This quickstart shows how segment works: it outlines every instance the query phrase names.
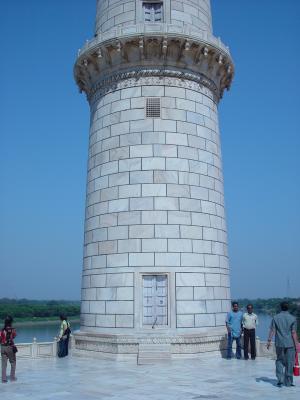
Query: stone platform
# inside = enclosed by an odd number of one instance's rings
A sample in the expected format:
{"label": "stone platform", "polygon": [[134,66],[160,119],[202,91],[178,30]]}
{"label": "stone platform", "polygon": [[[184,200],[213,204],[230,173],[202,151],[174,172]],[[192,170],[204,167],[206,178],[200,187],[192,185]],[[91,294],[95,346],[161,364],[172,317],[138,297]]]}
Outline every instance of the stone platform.
{"label": "stone platform", "polygon": [[18,382],[1,385],[1,400],[101,400],[189,400],[212,399],[226,400],[230,399],[239,400],[259,399],[264,400],[295,400],[300,398],[300,378],[295,379],[296,387],[290,388],[277,388],[274,372],[274,361],[263,357],[254,361],[234,360],[228,361],[217,356],[209,355],[203,355],[201,359],[187,360],[176,360],[154,365],[147,365],[139,366],[134,363],[95,359],[90,359],[71,357],[63,359],[28,359],[18,360],[17,365]]}
{"label": "stone platform", "polygon": [[73,355],[78,356],[112,359],[121,361],[125,360],[139,361],[145,351],[145,346],[148,348],[146,353],[150,354],[153,361],[161,359],[162,345],[164,348],[164,352],[168,359],[185,358],[194,358],[208,352],[215,352],[219,354],[226,349],[226,337],[223,330],[215,330],[215,335],[207,335],[207,333],[173,335],[169,333],[161,334],[154,332],[149,332],[138,335],[110,334],[101,334],[75,331],[74,338]]}

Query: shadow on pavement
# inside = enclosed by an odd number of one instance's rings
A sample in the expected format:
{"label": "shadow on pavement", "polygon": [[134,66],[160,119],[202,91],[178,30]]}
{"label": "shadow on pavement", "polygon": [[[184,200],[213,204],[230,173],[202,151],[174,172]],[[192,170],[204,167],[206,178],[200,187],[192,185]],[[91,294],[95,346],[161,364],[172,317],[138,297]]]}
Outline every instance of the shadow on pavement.
{"label": "shadow on pavement", "polygon": [[272,379],[267,377],[259,377],[261,378],[256,378],[256,382],[265,382],[270,384],[274,386],[277,386],[277,381],[276,379]]}

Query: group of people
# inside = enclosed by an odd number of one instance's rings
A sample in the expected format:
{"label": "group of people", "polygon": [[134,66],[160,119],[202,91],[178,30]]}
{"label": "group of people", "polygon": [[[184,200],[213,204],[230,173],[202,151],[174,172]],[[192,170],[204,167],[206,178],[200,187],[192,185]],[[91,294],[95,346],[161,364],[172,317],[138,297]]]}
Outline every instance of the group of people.
{"label": "group of people", "polygon": [[[15,375],[16,369],[16,354],[18,350],[14,342],[15,337],[17,336],[16,329],[12,327],[13,322],[13,318],[11,316],[7,316],[4,321],[4,326],[0,332],[1,354],[2,379],[2,383],[8,383],[7,372],[7,364],[9,360],[11,366],[10,377],[10,381],[16,381],[17,379]],[[64,357],[68,355],[69,339],[71,333],[70,324],[67,320],[67,316],[61,315],[60,316],[61,323],[58,338],[57,354],[59,358]]]}
{"label": "group of people", "polygon": [[[296,353],[300,351],[297,333],[297,325],[296,318],[288,312],[289,308],[289,304],[285,301],[280,304],[281,311],[273,317],[270,328],[267,344],[267,350],[271,345],[273,336],[275,335],[276,361],[276,366],[277,386],[294,386],[293,379],[293,371]],[[226,318],[227,338],[227,359],[232,359],[232,349],[233,341],[236,341],[236,359],[242,359],[242,345],[241,340],[243,334],[243,341],[244,359],[249,360],[249,343],[250,345],[250,352],[252,361],[256,359],[256,328],[258,324],[258,317],[253,311],[253,304],[247,304],[247,312],[243,313],[239,308],[238,302],[232,302],[232,310],[228,313]]]}
{"label": "group of people", "polygon": [[256,328],[258,324],[258,319],[257,315],[253,311],[253,305],[248,303],[247,308],[246,314],[239,310],[239,306],[237,302],[232,302],[232,309],[227,315],[226,322],[226,326],[228,335],[227,350],[227,359],[232,359],[232,347],[233,341],[236,341],[236,358],[241,360],[242,354],[242,347],[241,342],[242,332],[244,335],[244,341],[243,345],[244,353],[244,359],[247,360],[249,359],[249,340],[250,344],[251,359],[255,361],[256,355]]}
{"label": "group of people", "polygon": [[[281,312],[274,316],[271,323],[267,345],[268,350],[270,348],[273,336],[275,335],[276,359],[276,368],[277,384],[280,388],[283,385],[290,386],[294,386],[293,379],[293,370],[296,352],[299,351],[299,344],[296,331],[296,318],[288,312],[289,306],[287,302],[280,303]],[[227,350],[227,359],[232,359],[232,349],[233,341],[236,341],[236,359],[242,359],[242,334],[244,339],[243,341],[244,359],[249,360],[249,343],[251,360],[256,360],[256,328],[258,324],[258,317],[253,311],[253,304],[248,304],[246,313],[239,310],[239,306],[237,302],[233,302],[231,311],[227,314],[226,325],[228,335]],[[16,331],[13,327],[13,318],[9,316],[5,318],[3,329],[0,332],[1,353],[2,365],[2,384],[8,381],[6,372],[8,360],[11,365],[10,381],[15,381],[16,361],[16,356],[17,348],[14,343],[16,335]],[[64,357],[68,355],[69,338],[71,331],[69,323],[65,315],[60,315],[61,324],[58,339],[58,357]]]}

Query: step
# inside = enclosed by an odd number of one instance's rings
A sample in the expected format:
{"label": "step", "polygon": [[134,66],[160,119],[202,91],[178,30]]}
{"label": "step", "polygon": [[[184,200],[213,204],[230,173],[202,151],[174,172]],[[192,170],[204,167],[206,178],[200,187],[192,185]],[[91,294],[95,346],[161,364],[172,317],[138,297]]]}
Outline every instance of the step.
{"label": "step", "polygon": [[170,344],[140,344],[139,347],[138,359],[137,361],[138,365],[150,364],[154,364],[162,362],[167,362],[171,360],[171,348]]}

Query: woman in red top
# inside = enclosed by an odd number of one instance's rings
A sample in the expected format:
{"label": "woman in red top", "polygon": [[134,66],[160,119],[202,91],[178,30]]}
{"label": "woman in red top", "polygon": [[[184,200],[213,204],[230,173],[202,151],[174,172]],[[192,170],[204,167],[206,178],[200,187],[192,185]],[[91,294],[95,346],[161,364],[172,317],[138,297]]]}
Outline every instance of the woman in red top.
{"label": "woman in red top", "polygon": [[16,347],[14,344],[14,339],[16,336],[16,329],[12,328],[13,318],[9,316],[5,318],[4,324],[4,328],[0,332],[1,350],[2,372],[2,383],[7,383],[7,377],[6,373],[7,367],[7,361],[9,360],[11,367],[10,380],[15,382],[16,378],[15,376],[16,364]]}

